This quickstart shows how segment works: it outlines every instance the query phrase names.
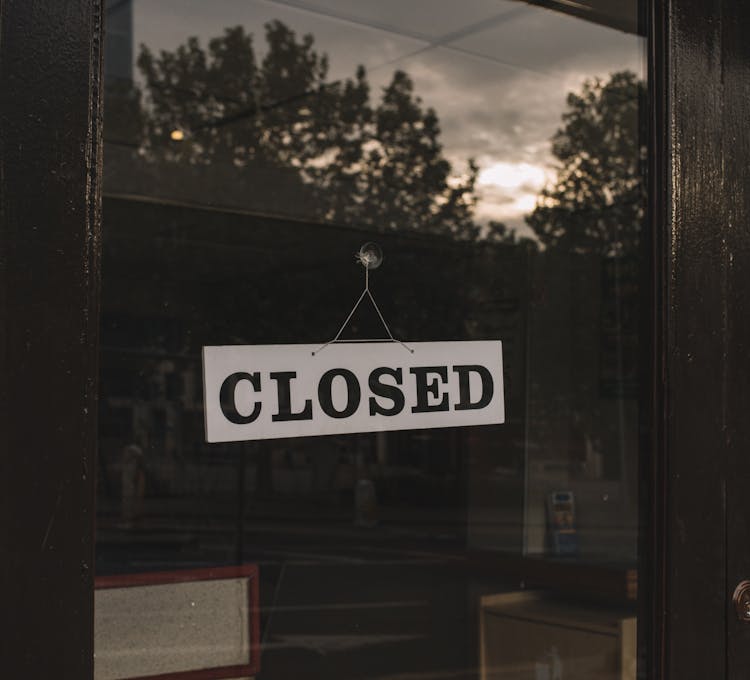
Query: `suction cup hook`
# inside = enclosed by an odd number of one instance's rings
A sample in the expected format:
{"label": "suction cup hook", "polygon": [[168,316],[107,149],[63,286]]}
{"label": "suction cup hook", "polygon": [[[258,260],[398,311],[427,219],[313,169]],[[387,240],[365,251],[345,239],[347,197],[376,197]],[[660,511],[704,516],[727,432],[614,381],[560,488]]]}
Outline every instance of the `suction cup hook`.
{"label": "suction cup hook", "polygon": [[369,286],[369,272],[381,266],[384,258],[383,251],[377,243],[367,241],[359,250],[356,255],[357,262],[365,268],[365,284],[361,294],[334,338],[310,353],[314,356],[330,345],[339,342],[345,342],[340,340],[340,336],[364,298],[368,296],[387,334],[387,339],[383,338],[367,340],[352,340],[347,342],[392,342],[400,344],[412,354],[414,350],[401,341],[396,339],[391,332],[385,319],[373,296]]}
{"label": "suction cup hook", "polygon": [[363,244],[356,255],[357,261],[369,271],[375,270],[380,267],[383,261],[384,257],[382,249],[377,243],[372,242],[368,242]]}

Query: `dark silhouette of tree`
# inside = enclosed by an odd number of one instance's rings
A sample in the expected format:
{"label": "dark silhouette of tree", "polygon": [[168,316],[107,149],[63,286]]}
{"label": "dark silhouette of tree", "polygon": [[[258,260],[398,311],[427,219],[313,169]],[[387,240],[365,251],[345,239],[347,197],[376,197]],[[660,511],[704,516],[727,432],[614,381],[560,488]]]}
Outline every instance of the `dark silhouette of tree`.
{"label": "dark silhouette of tree", "polygon": [[392,229],[417,229],[475,238],[479,227],[473,222],[474,190],[477,168],[473,161],[469,161],[468,176],[451,186],[451,164],[442,156],[442,147],[439,141],[440,130],[437,116],[433,108],[423,109],[420,98],[414,96],[412,80],[403,71],[397,71],[383,94],[382,101],[374,112],[374,129],[370,133],[358,180],[359,191],[355,192],[356,200],[366,207],[370,223]]}
{"label": "dark silhouette of tree", "polygon": [[522,244],[526,247],[534,250],[538,250],[538,242],[534,239],[523,235],[519,235],[518,231],[510,228],[505,223],[492,220],[489,222],[485,230],[484,239],[491,243],[516,246]]}
{"label": "dark silhouette of tree", "polygon": [[567,110],[562,116],[563,125],[552,138],[552,152],[560,163],[556,180],[541,193],[534,211],[525,219],[545,246],[583,253],[593,252],[605,255],[621,255],[636,252],[645,206],[645,191],[642,166],[646,153],[639,115],[639,104],[645,95],[645,86],[631,71],[615,72],[606,84],[598,79],[585,81],[580,94],[570,93],[567,99]]}
{"label": "dark silhouette of tree", "polygon": [[[407,73],[397,71],[374,108],[370,101],[370,90],[364,68],[359,66],[352,78],[328,83],[328,58],[315,50],[311,34],[298,39],[294,32],[278,20],[265,25],[267,51],[259,63],[251,35],[241,27],[227,29],[223,35],[210,41],[205,51],[196,37],[175,49],[155,54],[142,45],[137,63],[144,80],[141,153],[146,160],[196,166],[221,164],[234,168],[238,177],[248,181],[269,170],[284,174],[289,201],[298,193],[314,208],[311,218],[384,230],[416,230],[474,239],[481,231],[472,219],[477,168],[471,160],[462,176],[457,176],[443,154],[436,111],[423,106]],[[178,130],[184,137],[176,142],[171,135]]]}

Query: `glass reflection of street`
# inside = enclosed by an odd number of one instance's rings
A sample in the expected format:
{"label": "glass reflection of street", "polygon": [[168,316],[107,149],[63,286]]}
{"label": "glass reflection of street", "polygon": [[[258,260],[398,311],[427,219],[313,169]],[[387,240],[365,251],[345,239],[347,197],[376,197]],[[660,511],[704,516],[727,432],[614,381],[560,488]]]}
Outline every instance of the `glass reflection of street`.
{"label": "glass reflection of street", "polygon": [[[510,606],[499,596],[541,587],[555,602],[516,604],[531,617],[557,605],[564,616],[633,620],[637,525],[638,369],[644,158],[640,105],[644,94],[635,14],[590,21],[516,1],[450,3],[220,2],[206,4],[109,2],[106,64],[103,277],[97,539],[97,574],[132,574],[250,563],[260,565],[261,678],[622,678],[610,647],[595,645],[586,652],[571,638],[496,628],[531,642],[508,649],[500,642],[478,651]],[[322,343],[330,339],[361,290],[362,270],[353,257],[368,240],[380,244],[387,257],[370,282],[394,336],[408,341],[503,340],[506,424],[207,445],[204,437],[201,349],[204,345]],[[363,302],[345,332],[348,338],[378,337],[383,331],[376,311]]]}

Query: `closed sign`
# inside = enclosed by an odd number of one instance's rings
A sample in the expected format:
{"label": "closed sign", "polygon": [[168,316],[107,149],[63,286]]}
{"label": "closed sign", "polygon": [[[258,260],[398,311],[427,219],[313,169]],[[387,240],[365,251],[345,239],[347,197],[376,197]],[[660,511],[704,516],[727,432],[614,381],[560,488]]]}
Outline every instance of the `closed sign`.
{"label": "closed sign", "polygon": [[206,438],[209,443],[394,430],[468,426],[504,423],[502,345],[500,341],[412,343],[410,351],[398,343],[337,343],[317,352],[317,345],[208,346],[203,348],[204,391]]}

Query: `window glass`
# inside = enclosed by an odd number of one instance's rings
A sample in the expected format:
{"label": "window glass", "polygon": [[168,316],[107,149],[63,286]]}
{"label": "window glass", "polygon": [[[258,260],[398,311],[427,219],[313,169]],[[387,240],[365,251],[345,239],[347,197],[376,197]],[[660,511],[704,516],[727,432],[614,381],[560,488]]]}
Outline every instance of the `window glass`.
{"label": "window glass", "polygon": [[[560,11],[518,0],[347,1],[335,0],[108,0],[105,54],[104,189],[97,536],[96,677],[225,677],[353,679],[526,678],[533,680],[635,678],[638,516],[638,431],[644,339],[645,204],[644,61],[636,3],[583,3]],[[369,348],[352,341],[394,339],[407,343],[502,341],[503,424],[460,426],[451,407],[436,427],[206,443],[203,350],[205,346],[326,345],[353,311],[337,342],[321,350],[331,357]],[[352,310],[365,285],[365,270],[354,256],[370,241],[383,251],[382,265],[366,274],[371,297]],[[258,365],[264,389],[281,389]],[[301,409],[305,397],[292,391],[289,410]],[[251,394],[246,383],[234,396]]]}

